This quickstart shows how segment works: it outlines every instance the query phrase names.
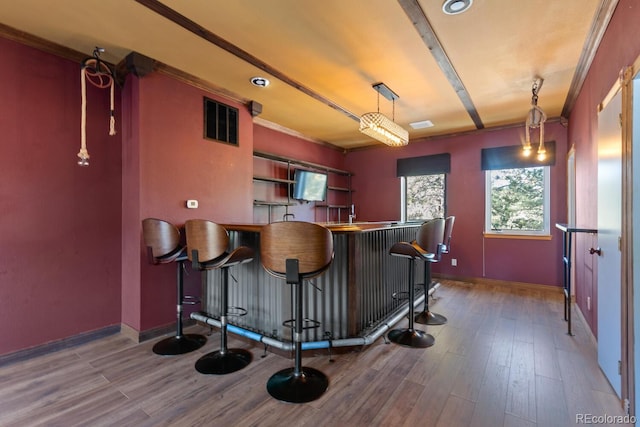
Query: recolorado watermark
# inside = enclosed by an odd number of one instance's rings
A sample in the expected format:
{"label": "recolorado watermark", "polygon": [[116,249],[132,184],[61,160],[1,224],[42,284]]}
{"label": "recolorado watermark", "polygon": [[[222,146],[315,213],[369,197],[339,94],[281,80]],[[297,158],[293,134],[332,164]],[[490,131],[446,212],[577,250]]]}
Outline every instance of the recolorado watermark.
{"label": "recolorado watermark", "polygon": [[575,420],[576,424],[605,424],[609,425],[614,424],[636,424],[636,416],[628,415],[597,415],[584,413],[580,413],[576,415]]}

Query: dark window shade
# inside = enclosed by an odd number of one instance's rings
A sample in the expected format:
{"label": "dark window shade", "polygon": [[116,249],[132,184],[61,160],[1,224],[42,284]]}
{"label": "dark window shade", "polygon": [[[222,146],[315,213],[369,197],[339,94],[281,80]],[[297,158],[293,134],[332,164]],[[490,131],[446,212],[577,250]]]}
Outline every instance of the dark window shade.
{"label": "dark window shade", "polygon": [[551,166],[555,165],[555,141],[545,142],[546,155],[546,159],[542,161],[537,160],[537,144],[533,144],[531,155],[527,157],[523,156],[522,145],[500,147],[483,149],[481,151],[481,170],[492,170],[509,169],[533,167],[544,166]]}
{"label": "dark window shade", "polygon": [[437,174],[450,172],[450,153],[444,153],[442,154],[432,155],[417,157],[398,159],[397,162],[397,176],[416,176]]}

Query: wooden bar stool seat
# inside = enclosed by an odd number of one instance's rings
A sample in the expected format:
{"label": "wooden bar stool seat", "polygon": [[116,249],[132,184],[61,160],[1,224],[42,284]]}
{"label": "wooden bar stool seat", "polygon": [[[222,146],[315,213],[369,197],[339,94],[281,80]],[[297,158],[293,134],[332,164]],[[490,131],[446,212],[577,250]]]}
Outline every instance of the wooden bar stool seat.
{"label": "wooden bar stool seat", "polygon": [[[394,244],[389,251],[390,255],[400,257],[407,258],[409,262],[409,281],[408,285],[409,301],[409,314],[408,319],[409,323],[407,328],[395,329],[388,333],[388,337],[390,341],[399,345],[416,348],[424,348],[432,346],[435,341],[434,337],[424,331],[415,329],[414,326],[414,311],[415,289],[414,280],[416,260],[420,260],[425,262],[425,271],[428,269],[428,279],[425,273],[425,280],[431,280],[430,265],[436,254],[428,251],[418,244],[420,238],[413,242],[399,242]],[[426,236],[428,230],[436,234],[442,234],[444,227],[444,219],[440,218],[429,221],[422,225],[418,232],[418,237],[423,232]],[[428,298],[427,291],[425,286],[425,299]]]}
{"label": "wooden bar stool seat", "polygon": [[441,260],[441,256],[444,250],[445,232],[448,222],[451,230],[453,222],[453,219],[446,220],[439,218],[424,223],[418,231],[416,239],[413,243],[427,253],[435,255],[428,259],[421,259],[425,262],[424,269],[424,278],[423,282],[425,299],[422,312],[418,313],[414,319],[416,323],[431,325],[442,325],[447,323],[447,317],[429,310],[429,290],[436,284],[432,279],[431,269],[432,263],[436,263]]}
{"label": "wooden bar stool seat", "polygon": [[[219,350],[206,354],[197,361],[195,367],[198,372],[205,374],[228,374],[244,368],[252,361],[252,355],[249,351],[242,349],[229,349],[227,345],[227,331],[228,317],[232,315],[246,315],[246,310],[236,307],[230,307],[228,299],[229,277],[229,268],[236,265],[252,261],[254,256],[254,250],[245,246],[240,246],[230,251],[228,250],[229,238],[227,231],[224,227],[211,221],[195,219],[188,220],[185,224],[187,243],[187,253],[194,269],[199,270],[220,270],[222,277],[220,299],[221,345]],[[234,309],[234,313],[230,313],[230,309]]]}
{"label": "wooden bar stool seat", "polygon": [[[329,382],[328,377],[317,369],[302,366],[302,337],[305,320],[303,313],[303,281],[318,276],[328,269],[333,259],[333,238],[330,230],[318,224],[296,221],[270,223],[263,227],[260,236],[260,254],[262,265],[267,272],[278,278],[285,279],[287,284],[292,285],[295,291],[294,304],[293,337],[295,362],[293,368],[284,369],[271,376],[267,383],[267,389],[270,395],[278,400],[293,403],[303,403],[317,399],[327,390]],[[310,320],[314,326],[318,323]],[[283,324],[289,324],[289,320]]]}
{"label": "wooden bar stool seat", "polygon": [[176,335],[157,342],[152,349],[154,353],[162,355],[175,355],[184,354],[200,348],[206,343],[206,336],[195,334],[183,334],[183,324],[182,313],[184,304],[193,304],[197,302],[194,298],[183,295],[183,275],[184,263],[187,259],[185,247],[181,242],[181,232],[175,225],[163,220],[152,218],[147,218],[142,221],[143,237],[147,250],[147,256],[151,264],[162,264],[177,263],[177,314]]}

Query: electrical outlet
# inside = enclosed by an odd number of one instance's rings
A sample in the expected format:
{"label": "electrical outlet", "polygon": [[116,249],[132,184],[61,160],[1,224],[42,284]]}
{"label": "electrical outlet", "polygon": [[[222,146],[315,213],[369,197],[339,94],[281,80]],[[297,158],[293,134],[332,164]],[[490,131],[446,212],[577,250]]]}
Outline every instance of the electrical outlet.
{"label": "electrical outlet", "polygon": [[457,266],[457,259],[453,258],[451,260],[451,265],[453,266]]}

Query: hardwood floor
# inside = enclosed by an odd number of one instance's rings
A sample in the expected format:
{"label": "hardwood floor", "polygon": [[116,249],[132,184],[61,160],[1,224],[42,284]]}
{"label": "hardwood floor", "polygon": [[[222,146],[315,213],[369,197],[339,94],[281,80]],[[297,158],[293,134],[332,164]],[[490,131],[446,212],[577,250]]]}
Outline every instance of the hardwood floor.
{"label": "hardwood floor", "polygon": [[[195,372],[194,365],[199,356],[219,348],[219,335],[215,330],[204,347],[194,353],[170,357],[157,356],[150,351],[154,342],[136,344],[121,334],[0,368],[0,426],[7,426],[290,426],[509,426],[578,426],[577,414],[624,416],[619,402],[597,364],[595,347],[583,324],[576,318],[573,323],[574,337],[566,335],[561,293],[444,281],[431,305],[432,310],[448,317],[449,322],[442,326],[416,325],[434,335],[436,344],[426,349],[405,348],[379,340],[373,345],[340,354],[305,357],[302,364],[324,371],[330,378],[329,390],[318,400],[305,404],[288,404],[275,401],[266,391],[266,380],[276,371],[294,365],[292,360],[270,353],[263,357],[263,345],[238,340],[230,334],[230,346],[250,349],[254,358],[247,368],[225,376],[208,376]],[[188,332],[208,332],[208,328],[194,326]]]}

